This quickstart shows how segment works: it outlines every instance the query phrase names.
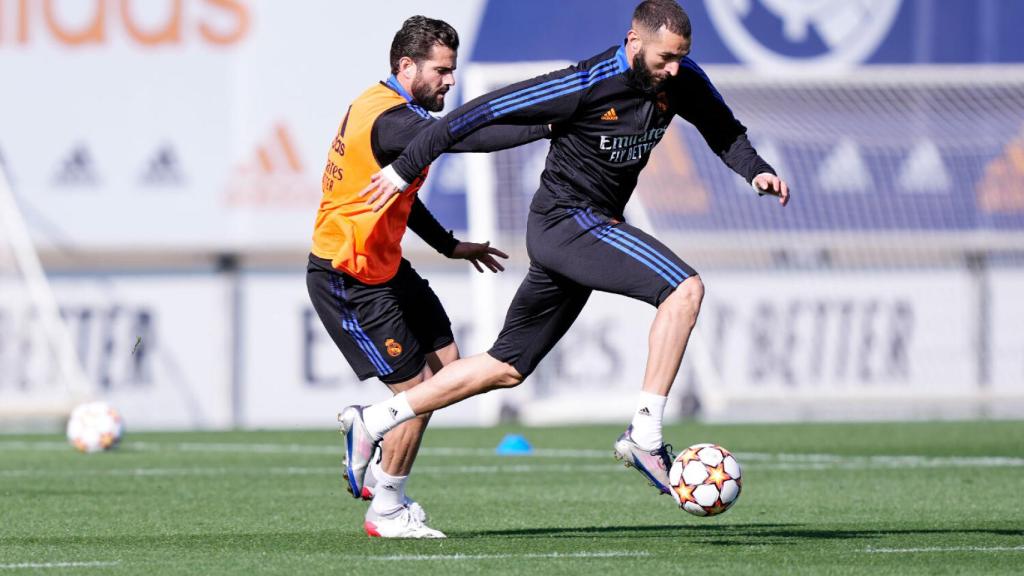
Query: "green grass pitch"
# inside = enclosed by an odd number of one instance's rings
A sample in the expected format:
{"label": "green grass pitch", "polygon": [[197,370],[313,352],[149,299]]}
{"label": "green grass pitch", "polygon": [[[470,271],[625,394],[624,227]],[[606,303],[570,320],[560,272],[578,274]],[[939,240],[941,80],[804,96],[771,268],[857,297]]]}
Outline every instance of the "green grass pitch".
{"label": "green grass pitch", "polygon": [[[676,425],[665,431],[678,448],[701,441],[717,442],[735,452],[744,468],[743,492],[736,506],[722,516],[702,519],[686,514],[610,457],[618,427],[430,429],[408,491],[433,515],[432,524],[450,536],[441,542],[368,539],[360,529],[366,504],[351,499],[340,482],[341,441],[336,431],[128,434],[118,451],[90,456],[74,453],[59,436],[0,436],[0,573],[101,574],[435,574],[900,574],[1019,574],[1024,572],[1024,422],[763,425]],[[494,446],[508,432],[524,434],[536,448],[533,456],[494,456]]]}

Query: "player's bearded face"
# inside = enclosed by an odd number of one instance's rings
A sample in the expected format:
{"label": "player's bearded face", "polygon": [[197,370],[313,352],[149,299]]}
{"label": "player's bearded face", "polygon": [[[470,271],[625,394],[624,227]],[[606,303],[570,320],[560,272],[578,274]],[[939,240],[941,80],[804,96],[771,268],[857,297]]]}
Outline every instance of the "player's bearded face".
{"label": "player's bearded face", "polygon": [[456,53],[448,47],[436,46],[431,50],[431,57],[418,64],[416,73],[411,86],[411,94],[417,103],[425,109],[431,112],[440,112],[444,107],[446,94],[455,83],[454,72],[456,65]]}
{"label": "player's bearded face", "polygon": [[646,49],[641,49],[634,58],[633,67],[635,77],[640,86],[644,91],[653,92],[667,79],[667,75],[656,75],[646,63]]}
{"label": "player's bearded face", "polygon": [[648,32],[642,36],[642,44],[639,50],[633,58],[633,69],[636,79],[643,90],[654,92],[669,78],[676,75],[679,70],[680,60],[688,54],[690,49],[690,40],[671,32],[663,26],[659,31],[654,33]]}
{"label": "player's bearded face", "polygon": [[423,72],[418,72],[414,80],[411,88],[414,99],[425,109],[431,112],[440,112],[444,107],[445,96],[449,90],[448,86],[440,85],[425,78]]}

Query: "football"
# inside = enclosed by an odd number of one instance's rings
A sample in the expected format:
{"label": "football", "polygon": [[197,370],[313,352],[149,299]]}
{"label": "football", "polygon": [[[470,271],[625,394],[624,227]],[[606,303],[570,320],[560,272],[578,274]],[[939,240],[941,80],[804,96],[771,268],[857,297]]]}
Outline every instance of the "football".
{"label": "football", "polygon": [[710,516],[720,514],[729,509],[738,499],[742,486],[742,474],[740,464],[729,451],[715,444],[704,443],[690,446],[675,459],[669,474],[673,497],[683,510],[698,516]]}
{"label": "football", "polygon": [[112,449],[117,446],[122,437],[124,428],[122,419],[118,411],[104,402],[98,401],[79,405],[72,412],[69,419],[66,432],[69,443],[79,451],[85,453],[93,453]]}

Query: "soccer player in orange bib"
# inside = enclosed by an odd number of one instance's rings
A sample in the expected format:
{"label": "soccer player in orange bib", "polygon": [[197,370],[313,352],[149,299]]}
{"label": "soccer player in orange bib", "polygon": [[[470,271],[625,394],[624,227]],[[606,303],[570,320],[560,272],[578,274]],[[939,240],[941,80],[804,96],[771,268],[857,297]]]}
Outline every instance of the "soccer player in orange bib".
{"label": "soccer player in orange bib", "polygon": [[[312,303],[327,331],[360,379],[379,378],[394,394],[409,390],[459,357],[448,317],[435,293],[402,256],[401,241],[407,226],[445,257],[469,260],[480,272],[504,270],[497,258],[508,257],[488,243],[461,242],[438,223],[417,196],[430,168],[425,168],[403,193],[392,198],[381,210],[372,210],[358,194],[376,173],[396,159],[417,134],[437,121],[430,113],[443,110],[446,93],[453,87],[459,41],[456,31],[445,22],[416,15],[405,22],[394,38],[390,53],[391,76],[385,81],[371,86],[349,106],[331,146],[322,181],[323,196],[318,210],[307,272],[307,285]],[[363,526],[368,535],[377,537],[444,538],[444,534],[427,526],[424,508],[407,496],[404,489],[430,415],[423,414],[388,432],[360,483],[348,473],[344,481],[354,497],[372,500]],[[482,129],[456,147],[456,151],[487,152],[524,144],[548,136],[548,126],[519,127],[497,126]]]}

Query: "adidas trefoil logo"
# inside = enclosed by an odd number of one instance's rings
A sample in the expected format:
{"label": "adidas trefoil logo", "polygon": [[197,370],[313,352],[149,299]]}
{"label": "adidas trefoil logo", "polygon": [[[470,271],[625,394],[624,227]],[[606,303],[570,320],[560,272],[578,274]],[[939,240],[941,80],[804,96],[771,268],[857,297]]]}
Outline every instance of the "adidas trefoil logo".
{"label": "adidas trefoil logo", "polygon": [[388,410],[392,418],[392,419],[396,419],[398,414],[397,410],[393,407],[389,407]]}
{"label": "adidas trefoil logo", "polygon": [[608,121],[617,121],[618,117],[615,109],[612,107],[605,113],[601,116],[601,120]]}
{"label": "adidas trefoil logo", "polygon": [[639,410],[639,414],[642,415],[646,416],[650,416],[651,414],[648,408],[644,407]]}

